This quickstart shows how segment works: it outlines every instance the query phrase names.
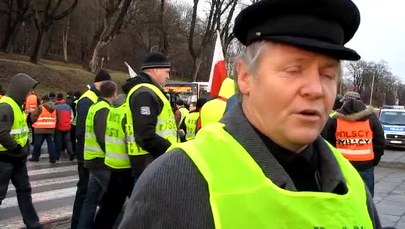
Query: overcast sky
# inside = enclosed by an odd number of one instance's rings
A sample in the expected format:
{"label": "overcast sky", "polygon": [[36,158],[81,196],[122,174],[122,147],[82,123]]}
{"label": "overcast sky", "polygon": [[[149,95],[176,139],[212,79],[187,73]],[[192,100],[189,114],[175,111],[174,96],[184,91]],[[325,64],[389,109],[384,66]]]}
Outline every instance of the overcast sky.
{"label": "overcast sky", "polygon": [[[360,54],[363,60],[368,61],[373,61],[377,62],[381,60],[385,60],[391,68],[391,72],[405,83],[405,0],[353,0],[359,9],[361,14],[361,22],[358,30],[354,37],[346,46],[355,50]],[[170,0],[173,2],[186,2],[191,5],[193,4],[193,0]],[[204,4],[205,0],[199,0],[203,4],[199,6],[199,12],[203,13]],[[246,2],[248,0],[242,0]]]}
{"label": "overcast sky", "polygon": [[361,21],[359,29],[352,40],[345,46],[356,50],[361,55],[363,60],[368,61],[374,61],[385,60],[391,68],[391,72],[405,82],[405,11],[404,13],[405,3],[403,0],[353,0],[360,10],[361,16]]}

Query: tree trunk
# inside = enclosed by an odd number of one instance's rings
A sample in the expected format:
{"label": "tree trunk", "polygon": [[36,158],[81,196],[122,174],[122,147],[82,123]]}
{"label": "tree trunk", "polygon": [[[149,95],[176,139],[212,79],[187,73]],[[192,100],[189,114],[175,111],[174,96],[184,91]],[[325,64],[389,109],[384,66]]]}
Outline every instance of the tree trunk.
{"label": "tree trunk", "polygon": [[39,29],[37,32],[37,36],[34,47],[32,54],[30,58],[30,61],[33,63],[37,64],[41,57],[42,45],[44,36],[46,32],[45,33],[44,29]]}
{"label": "tree trunk", "polygon": [[201,56],[198,56],[195,60],[194,58],[193,67],[193,72],[192,76],[193,82],[196,82],[197,80],[197,78],[199,71],[202,61],[202,60]]}
{"label": "tree trunk", "polygon": [[104,46],[102,43],[102,41],[98,41],[96,45],[93,50],[92,58],[89,64],[89,68],[91,72],[95,73],[98,70],[100,61],[99,53],[100,49]]}
{"label": "tree trunk", "polygon": [[68,60],[68,34],[70,26],[70,18],[68,18],[67,21],[66,29],[63,33],[62,40],[63,52],[64,60],[67,64]]}
{"label": "tree trunk", "polygon": [[17,31],[21,22],[18,22],[13,26],[7,29],[6,36],[4,40],[1,48],[4,52],[9,53],[13,51],[13,47],[14,43],[17,33]]}

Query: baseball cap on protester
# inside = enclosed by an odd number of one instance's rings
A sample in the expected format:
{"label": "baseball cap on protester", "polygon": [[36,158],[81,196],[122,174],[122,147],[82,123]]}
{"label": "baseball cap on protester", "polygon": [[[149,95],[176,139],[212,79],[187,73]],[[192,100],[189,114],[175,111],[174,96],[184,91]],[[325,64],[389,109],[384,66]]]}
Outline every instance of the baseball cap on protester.
{"label": "baseball cap on protester", "polygon": [[147,69],[162,68],[171,68],[171,63],[168,59],[163,53],[159,52],[151,52],[142,63],[141,68],[142,71]]}
{"label": "baseball cap on protester", "polygon": [[102,69],[100,69],[98,73],[96,75],[94,81],[95,83],[98,82],[111,80],[111,78],[110,74],[106,71]]}
{"label": "baseball cap on protester", "polygon": [[324,54],[338,59],[347,60],[359,60],[360,56],[357,52],[344,46],[354,35],[358,28],[360,23],[360,12],[354,3],[350,0],[263,0],[249,6],[240,12],[235,20],[234,33],[236,38],[243,44],[247,46],[255,41],[264,40],[288,44],[307,50]]}
{"label": "baseball cap on protester", "polygon": [[340,100],[341,102],[355,100],[360,100],[360,94],[354,91],[349,91],[347,92],[346,92],[341,100]]}

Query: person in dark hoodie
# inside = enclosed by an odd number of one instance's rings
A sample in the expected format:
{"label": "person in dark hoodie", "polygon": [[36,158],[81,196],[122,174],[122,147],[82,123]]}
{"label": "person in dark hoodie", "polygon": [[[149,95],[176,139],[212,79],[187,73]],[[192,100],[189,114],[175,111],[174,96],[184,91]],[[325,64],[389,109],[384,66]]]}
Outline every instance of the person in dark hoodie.
{"label": "person in dark hoodie", "polygon": [[90,106],[97,102],[99,95],[99,88],[102,82],[105,81],[112,80],[110,75],[106,70],[101,69],[95,76],[94,83],[89,85],[89,89],[78,99],[76,107],[76,114],[74,122],[76,123],[76,156],[78,164],[78,168],[79,180],[77,186],[77,190],[73,210],[71,222],[71,229],[76,229],[83,202],[86,196],[88,181],[89,177],[89,173],[88,169],[84,167],[84,161],[83,157],[84,149],[85,125],[87,114]]}
{"label": "person in dark hoodie", "polygon": [[49,159],[49,163],[55,163],[57,158],[55,146],[54,137],[55,129],[57,120],[56,107],[54,102],[49,100],[48,95],[44,95],[41,99],[41,104],[32,112],[30,116],[35,136],[34,148],[33,150],[32,157],[28,160],[31,161],[38,162],[41,154],[41,148],[44,141],[46,140],[48,149]]}
{"label": "person in dark hoodie", "polygon": [[335,118],[330,118],[326,124],[322,134],[323,137],[340,151],[344,157],[348,159],[357,170],[363,179],[372,196],[374,195],[374,166],[377,166],[384,153],[384,132],[372,107],[368,108],[366,106],[360,99],[360,95],[356,92],[350,92],[345,93],[343,100],[344,103],[341,109],[336,111]]}
{"label": "person in dark hoodie", "polygon": [[27,157],[29,153],[28,135],[29,131],[26,123],[25,116],[22,106],[27,95],[37,84],[35,80],[26,74],[20,73],[11,78],[6,95],[0,101],[0,206],[6,195],[10,179],[16,189],[17,198],[23,221],[28,229],[38,229],[42,227],[32,201],[31,190],[26,164]]}

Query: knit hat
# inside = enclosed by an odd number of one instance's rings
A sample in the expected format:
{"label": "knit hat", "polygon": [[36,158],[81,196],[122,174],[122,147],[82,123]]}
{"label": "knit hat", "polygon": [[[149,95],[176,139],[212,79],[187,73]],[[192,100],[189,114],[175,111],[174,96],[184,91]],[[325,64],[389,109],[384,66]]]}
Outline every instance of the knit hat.
{"label": "knit hat", "polygon": [[141,68],[142,71],[147,69],[162,68],[171,68],[171,64],[167,57],[163,54],[160,52],[151,52],[142,63]]}
{"label": "knit hat", "polygon": [[344,102],[352,100],[360,100],[360,94],[354,91],[349,91],[345,93],[343,97],[343,99],[341,99],[341,102]]}
{"label": "knit hat", "polygon": [[102,69],[100,69],[98,73],[96,75],[94,81],[95,83],[98,82],[111,80],[111,78],[110,74],[106,71]]}

